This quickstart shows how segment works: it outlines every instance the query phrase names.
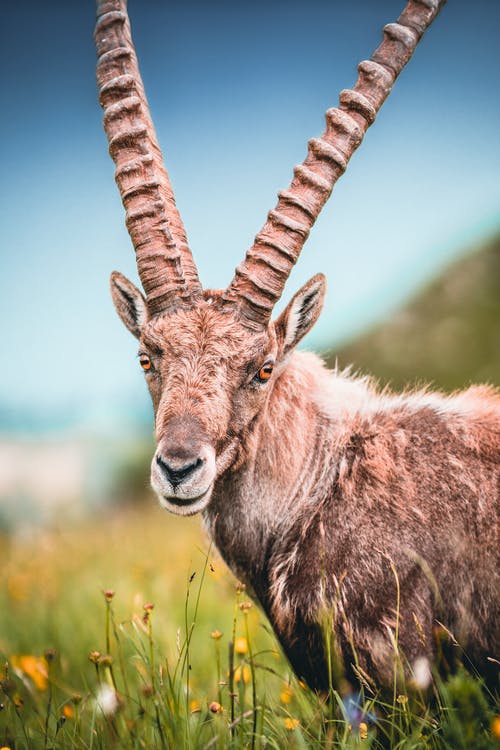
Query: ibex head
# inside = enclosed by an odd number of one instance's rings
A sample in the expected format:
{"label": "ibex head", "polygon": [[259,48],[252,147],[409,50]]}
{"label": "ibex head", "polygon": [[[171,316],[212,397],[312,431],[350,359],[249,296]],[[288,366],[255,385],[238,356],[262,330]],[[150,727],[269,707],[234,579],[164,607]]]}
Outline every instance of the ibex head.
{"label": "ibex head", "polygon": [[152,315],[146,300],[138,289],[120,274],[114,273],[111,280],[111,291],[116,308],[123,322],[139,340],[139,361],[144,371],[155,409],[157,449],[151,467],[152,485],[164,506],[177,513],[190,514],[200,511],[208,504],[215,479],[237,458],[241,438],[262,410],[291,350],[315,322],[320,312],[324,295],[325,280],[322,275],[316,276],[298,292],[276,321],[250,326],[238,303],[224,299],[224,292],[206,292],[193,299],[190,304],[174,305],[161,314]]}
{"label": "ibex head", "polygon": [[438,11],[438,0],[411,0],[397,23],[386,26],[384,41],[369,61],[361,62],[355,89],[341,92],[339,108],[326,111],[327,127],[322,137],[309,141],[306,161],[295,168],[291,187],[279,194],[279,200],[226,290],[214,292],[202,289],[154,131],[134,51],[125,0],[98,0],[98,17],[95,35],[98,53],[98,82],[110,152],[116,164],[116,179],[126,211],[126,223],[136,251],[138,269],[145,295],[116,271],[111,278],[112,299],[123,322],[139,340],[139,354],[155,409],[157,448],[152,464],[152,483],[165,507],[182,515],[198,512],[208,504],[216,478],[237,460],[240,441],[262,411],[291,351],[319,318],[325,291],[325,279],[320,273],[308,282],[294,297],[276,321],[271,321],[272,312],[311,228],[337,180],[389,92],[397,75],[410,57],[422,33]]}

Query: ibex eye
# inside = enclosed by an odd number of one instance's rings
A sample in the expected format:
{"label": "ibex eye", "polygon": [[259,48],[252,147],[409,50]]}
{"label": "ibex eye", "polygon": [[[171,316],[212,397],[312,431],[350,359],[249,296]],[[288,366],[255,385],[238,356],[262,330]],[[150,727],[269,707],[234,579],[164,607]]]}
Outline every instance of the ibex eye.
{"label": "ibex eye", "polygon": [[265,382],[269,380],[272,374],[274,366],[273,363],[268,362],[263,365],[256,374],[256,379],[260,382]]}
{"label": "ibex eye", "polygon": [[139,357],[139,361],[141,366],[144,371],[148,371],[152,368],[152,364],[148,356],[142,353]]}

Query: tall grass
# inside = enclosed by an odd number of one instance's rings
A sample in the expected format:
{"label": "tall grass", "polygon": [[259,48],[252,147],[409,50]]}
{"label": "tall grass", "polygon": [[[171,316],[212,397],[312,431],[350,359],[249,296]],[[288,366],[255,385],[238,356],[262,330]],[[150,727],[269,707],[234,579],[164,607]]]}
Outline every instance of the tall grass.
{"label": "tall grass", "polygon": [[394,748],[422,750],[481,750],[500,746],[500,719],[495,719],[492,700],[478,681],[460,671],[442,684],[436,676],[427,690],[410,690],[400,683],[390,700],[368,690],[355,696],[344,693],[333,642],[330,694],[318,696],[293,676],[264,618],[199,534],[198,523],[169,518],[152,509],[117,514],[82,528],[53,530],[31,538],[6,538],[2,540],[0,655],[0,748],[33,749],[180,748],[187,750],[233,748]]}

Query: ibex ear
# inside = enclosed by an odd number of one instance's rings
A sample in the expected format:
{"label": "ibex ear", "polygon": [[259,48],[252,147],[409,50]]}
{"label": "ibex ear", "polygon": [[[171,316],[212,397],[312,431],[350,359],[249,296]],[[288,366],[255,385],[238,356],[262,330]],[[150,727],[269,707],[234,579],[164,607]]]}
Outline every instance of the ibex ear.
{"label": "ibex ear", "polygon": [[316,322],[322,310],[326,289],[326,277],[321,273],[316,275],[299,290],[275,322],[275,327],[278,339],[282,347],[283,354],[287,353],[296,346],[303,337],[312,327]]}
{"label": "ibex ear", "polygon": [[149,316],[144,296],[127,278],[115,270],[111,275],[110,282],[111,295],[116,309],[120,318],[127,328],[136,338],[140,337],[141,328],[148,319]]}

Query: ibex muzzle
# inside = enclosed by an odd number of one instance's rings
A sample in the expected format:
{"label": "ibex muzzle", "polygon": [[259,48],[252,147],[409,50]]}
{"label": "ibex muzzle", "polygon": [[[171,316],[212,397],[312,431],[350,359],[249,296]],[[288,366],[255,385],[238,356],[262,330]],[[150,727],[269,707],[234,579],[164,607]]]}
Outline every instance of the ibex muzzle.
{"label": "ibex muzzle", "polygon": [[213,487],[216,472],[214,448],[210,444],[201,424],[190,416],[173,418],[165,426],[164,437],[160,439],[151,467],[151,482],[162,503],[166,508],[182,513],[195,513],[202,509],[208,501]]}
{"label": "ibex muzzle", "polygon": [[97,42],[99,87],[105,127],[145,296],[119,273],[112,274],[111,291],[120,318],[139,341],[139,357],[155,408],[157,450],[152,462],[152,484],[164,507],[178,514],[201,512],[220,553],[265,609],[295,670],[315,688],[329,688],[329,670],[322,629],[326,619],[348,677],[390,684],[394,675],[394,645],[397,641],[409,678],[416,663],[435,656],[434,629],[439,621],[468,649],[468,657],[483,674],[495,669],[499,653],[497,610],[499,587],[498,513],[500,409],[498,396],[491,387],[476,387],[449,397],[424,391],[398,395],[378,392],[369,379],[326,370],[317,356],[294,351],[320,315],[326,284],[321,273],[304,285],[275,322],[270,317],[315,220],[415,46],[443,4],[437,0],[410,0],[397,22],[384,27],[384,40],[370,60],[362,62],[354,89],[341,91],[339,107],[327,111],[324,135],[310,140],[306,157],[285,189],[225,291],[203,291],[153,129],[131,37],[124,0],[98,0]]}

